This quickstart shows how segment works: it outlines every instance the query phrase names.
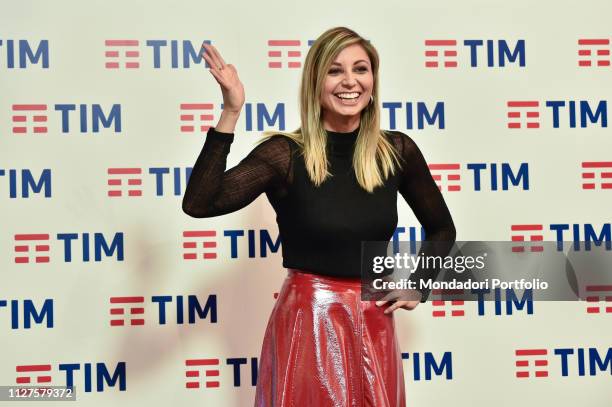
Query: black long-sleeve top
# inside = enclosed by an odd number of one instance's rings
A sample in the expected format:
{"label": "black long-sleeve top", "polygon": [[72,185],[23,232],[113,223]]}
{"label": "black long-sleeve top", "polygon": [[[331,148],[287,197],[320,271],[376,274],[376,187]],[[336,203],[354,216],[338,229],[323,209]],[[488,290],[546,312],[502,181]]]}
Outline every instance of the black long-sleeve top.
{"label": "black long-sleeve top", "polygon": [[402,159],[402,168],[371,193],[362,189],[356,179],[352,165],[352,156],[359,129],[349,133],[327,132],[329,170],[332,175],[318,188],[310,181],[298,145],[288,137],[280,135],[274,136],[255,147],[238,165],[226,171],[226,159],[234,138],[234,134],[218,132],[212,127],[208,132],[203,148],[193,168],[183,200],[183,209],[189,216],[200,218],[217,216],[240,210],[264,192],[276,212],[282,248],[283,266],[335,277],[361,277],[361,241],[390,241],[397,226],[397,192],[402,195],[424,228],[427,241],[455,241],[455,229],[451,216],[439,189],[432,177],[422,153],[410,137],[400,132],[384,132]]}

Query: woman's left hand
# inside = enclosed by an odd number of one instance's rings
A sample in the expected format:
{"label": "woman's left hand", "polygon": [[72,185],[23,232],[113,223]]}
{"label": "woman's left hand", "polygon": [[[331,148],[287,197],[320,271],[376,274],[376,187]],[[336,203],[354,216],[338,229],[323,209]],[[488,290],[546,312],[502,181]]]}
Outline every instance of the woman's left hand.
{"label": "woman's left hand", "polygon": [[[407,310],[412,310],[416,308],[420,303],[420,298],[417,300],[397,300],[393,301],[393,298],[405,298],[406,294],[404,291],[401,290],[397,291],[393,291],[387,294],[382,300],[376,301],[376,306],[383,306],[387,303],[391,303],[391,305],[385,309],[384,313],[387,314],[391,313],[397,309],[401,308]],[[419,298],[421,294],[417,292],[413,295],[418,295]],[[413,298],[412,294],[410,297]]]}

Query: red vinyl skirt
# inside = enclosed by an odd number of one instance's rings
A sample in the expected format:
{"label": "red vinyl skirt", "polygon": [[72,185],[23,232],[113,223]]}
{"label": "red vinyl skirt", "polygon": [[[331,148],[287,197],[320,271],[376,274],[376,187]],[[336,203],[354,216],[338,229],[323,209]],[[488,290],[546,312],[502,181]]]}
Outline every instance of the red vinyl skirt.
{"label": "red vinyl skirt", "polygon": [[284,282],[268,322],[261,351],[255,401],[255,407],[277,407],[299,406],[334,407],[363,406],[392,407],[405,406],[405,394],[401,355],[396,336],[393,313],[383,314],[388,304],[378,308],[373,301],[361,301],[361,279],[336,278],[314,274],[295,269],[288,269],[288,274]]}

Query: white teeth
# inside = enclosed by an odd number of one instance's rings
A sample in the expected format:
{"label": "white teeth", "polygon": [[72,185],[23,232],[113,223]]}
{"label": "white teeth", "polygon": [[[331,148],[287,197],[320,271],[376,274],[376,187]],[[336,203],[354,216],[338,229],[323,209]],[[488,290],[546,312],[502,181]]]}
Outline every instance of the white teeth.
{"label": "white teeth", "polygon": [[359,97],[360,94],[356,92],[352,92],[354,93],[340,93],[335,95],[343,99],[353,99]]}

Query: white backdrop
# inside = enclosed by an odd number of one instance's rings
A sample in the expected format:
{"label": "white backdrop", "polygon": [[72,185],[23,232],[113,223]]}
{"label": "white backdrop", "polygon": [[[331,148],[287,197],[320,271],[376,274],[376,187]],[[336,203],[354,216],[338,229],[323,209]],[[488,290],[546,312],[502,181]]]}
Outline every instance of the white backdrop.
{"label": "white backdrop", "polygon": [[[346,25],[372,41],[381,55],[382,126],[407,132],[418,144],[430,164],[455,164],[459,180],[447,180],[444,170],[431,170],[441,176],[441,188],[456,223],[459,240],[511,240],[513,225],[540,225],[525,235],[539,235],[543,240],[556,240],[555,226],[569,225],[562,240],[573,240],[574,224],[583,240],[586,227],[610,241],[608,162],[612,161],[610,131],[607,125],[612,69],[610,65],[612,4],[606,1],[465,1],[213,2],[36,1],[6,2],[0,15],[0,386],[29,381],[65,386],[70,375],[78,389],[78,404],[85,406],[172,405],[250,406],[254,397],[254,366],[267,320],[284,275],[279,251],[261,254],[262,235],[278,238],[274,212],[263,195],[247,208],[224,217],[198,220],[180,211],[188,167],[193,165],[206,136],[202,126],[215,124],[221,110],[221,92],[203,64],[185,63],[184,50],[198,49],[203,40],[214,42],[228,62],[237,65],[253,115],[243,112],[228,163],[233,166],[250,151],[262,130],[298,127],[297,93],[301,69],[310,41],[332,26]],[[428,302],[413,311],[397,311],[395,317],[405,358],[406,392],[409,406],[608,406],[612,403],[612,309],[588,313],[585,303],[533,303],[533,313],[515,309],[496,316],[493,302],[485,302],[482,315],[476,303],[465,303],[463,316],[433,317],[441,307]],[[422,127],[408,125],[406,103],[417,120],[417,103],[432,113],[437,106],[444,117]],[[399,199],[401,240],[407,240],[409,228],[420,227],[406,203]],[[515,176],[522,167],[529,183],[502,189],[502,163],[506,163]],[[538,357],[517,357],[517,349],[543,349],[547,366],[533,364]],[[207,313],[189,323],[188,302],[191,295]],[[501,64],[498,52],[506,45],[525,59]],[[469,165],[486,164],[478,191]],[[257,128],[257,112],[280,113],[267,125]],[[581,112],[601,110],[597,120],[580,125]],[[507,102],[536,101],[538,106],[513,110]],[[113,123],[94,130],[98,110]],[[96,247],[117,245],[96,262]],[[576,102],[577,127],[570,124],[570,102]],[[564,102],[555,127],[552,102]],[[400,103],[394,127],[390,118],[390,103]],[[104,370],[119,379],[113,385],[104,380]],[[446,48],[426,41],[456,41]],[[32,309],[43,316],[38,323],[29,317]],[[500,186],[492,188],[492,163]],[[516,361],[529,359],[529,366],[521,370]],[[530,371],[529,377],[517,377],[517,371]],[[547,377],[534,377],[535,371],[547,371]],[[199,230],[204,236],[183,236]],[[429,362],[442,367],[438,375]],[[273,41],[293,41],[277,47]],[[456,62],[456,67],[444,67],[444,62]]]}

